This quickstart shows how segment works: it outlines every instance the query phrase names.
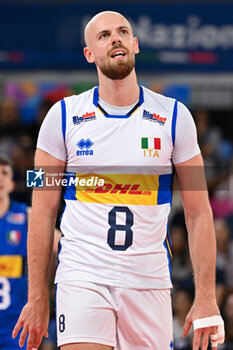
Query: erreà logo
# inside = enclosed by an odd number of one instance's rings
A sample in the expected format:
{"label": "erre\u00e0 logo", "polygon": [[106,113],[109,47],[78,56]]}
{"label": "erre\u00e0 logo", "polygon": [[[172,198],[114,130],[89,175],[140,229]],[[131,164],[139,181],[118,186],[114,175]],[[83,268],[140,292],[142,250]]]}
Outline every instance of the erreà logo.
{"label": "erre\u00e0 logo", "polygon": [[147,120],[159,123],[161,125],[165,125],[166,119],[167,121],[167,118],[163,118],[159,116],[161,115],[154,113],[150,113],[148,110],[147,112],[144,108],[143,113],[142,119],[143,117],[143,119],[147,119]]}
{"label": "erre\u00e0 logo", "polygon": [[158,157],[159,159],[159,155],[158,150],[161,150],[161,139],[159,138],[148,137],[145,137],[141,138],[141,148],[142,148],[144,153],[144,157],[148,156],[149,157]]}
{"label": "erre\u00e0 logo", "polygon": [[81,150],[77,150],[76,155],[79,156],[86,156],[84,155],[88,156],[88,155],[92,156],[93,155],[93,151],[94,150],[90,149],[94,144],[89,138],[85,140],[83,139],[81,139],[77,144],[77,145],[80,149]]}

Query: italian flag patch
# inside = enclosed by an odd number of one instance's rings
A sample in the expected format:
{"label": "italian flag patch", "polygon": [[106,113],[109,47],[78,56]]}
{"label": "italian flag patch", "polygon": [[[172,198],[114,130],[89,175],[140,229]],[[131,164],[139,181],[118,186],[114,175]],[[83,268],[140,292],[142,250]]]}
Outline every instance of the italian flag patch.
{"label": "italian flag patch", "polygon": [[160,150],[161,148],[161,139],[159,138],[154,138],[151,137],[147,138],[141,138],[141,148],[144,149],[153,149]]}

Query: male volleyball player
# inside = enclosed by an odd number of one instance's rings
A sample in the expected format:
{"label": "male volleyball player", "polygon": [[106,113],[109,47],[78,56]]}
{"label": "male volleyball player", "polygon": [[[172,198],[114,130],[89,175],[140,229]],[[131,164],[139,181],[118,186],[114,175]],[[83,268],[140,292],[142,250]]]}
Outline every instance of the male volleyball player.
{"label": "male volleyball player", "polygon": [[[167,231],[167,223],[171,202],[172,165],[174,163],[179,180],[189,236],[189,247],[194,270],[196,291],[194,304],[187,317],[184,328],[184,337],[194,324],[193,350],[197,350],[201,343],[202,350],[207,349],[210,336],[212,341],[212,349],[216,349],[218,342],[223,342],[224,336],[223,324],[215,299],[215,263],[216,247],[212,216],[206,190],[192,191],[191,185],[199,181],[204,184],[203,163],[197,143],[194,123],[187,108],[173,99],[164,97],[138,85],[134,66],[135,56],[139,51],[138,40],[133,35],[130,23],[119,13],[107,11],[97,14],[87,25],[85,31],[86,46],[84,52],[87,62],[96,64],[100,88],[94,88],[80,95],[66,98],[52,107],[44,121],[38,138],[35,165],[56,166],[60,169],[83,166],[91,172],[102,174],[106,181],[104,186],[88,191],[82,191],[79,186],[70,185],[65,192],[66,207],[62,218],[61,229],[63,233],[56,277],[57,289],[57,314],[58,344],[62,350],[110,349],[127,350],[172,350],[172,321],[170,295],[171,283],[169,269],[170,246]],[[53,230],[60,197],[60,188],[55,191],[36,191],[33,196],[32,215],[28,241],[29,279],[28,303],[24,308],[13,332],[13,337],[23,328],[19,344],[24,345],[25,338],[29,333],[27,350],[38,347],[48,327],[48,279],[47,272],[53,237]],[[198,172],[189,171],[193,165]]]}

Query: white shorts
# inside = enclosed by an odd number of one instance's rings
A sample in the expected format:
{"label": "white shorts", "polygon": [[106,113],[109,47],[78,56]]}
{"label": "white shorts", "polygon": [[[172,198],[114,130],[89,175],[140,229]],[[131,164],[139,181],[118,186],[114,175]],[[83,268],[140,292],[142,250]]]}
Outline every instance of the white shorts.
{"label": "white shorts", "polygon": [[153,350],[169,350],[173,349],[172,342],[173,334],[170,289],[158,290],[145,290],[128,289],[86,282],[73,281],[69,282],[58,283],[57,288],[56,306],[57,310],[57,332],[58,346],[71,343],[79,343],[83,342],[98,343],[111,346],[118,350],[144,350],[148,349]]}

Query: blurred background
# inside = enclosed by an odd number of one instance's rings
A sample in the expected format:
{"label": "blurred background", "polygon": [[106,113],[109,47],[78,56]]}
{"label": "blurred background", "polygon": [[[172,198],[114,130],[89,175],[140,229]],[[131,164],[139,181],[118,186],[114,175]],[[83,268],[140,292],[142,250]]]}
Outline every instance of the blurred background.
{"label": "blurred background", "polygon": [[[38,130],[49,108],[57,101],[68,95],[77,94],[98,84],[94,66],[86,63],[83,54],[83,29],[91,17],[100,11],[109,10],[119,11],[129,19],[139,40],[141,52],[136,58],[136,67],[139,82],[152,90],[177,99],[187,105],[191,111],[196,123],[199,142],[206,167],[206,174],[211,204],[214,215],[218,248],[217,261],[217,298],[226,323],[226,344],[220,348],[226,350],[233,349],[233,178],[232,173],[233,149],[233,1],[228,0],[216,1],[130,1],[54,1],[12,1],[0,1],[0,153],[8,155],[14,161],[16,188],[12,198],[31,204],[31,193],[25,187],[25,169],[32,168]],[[174,349],[191,350],[191,337],[182,339],[182,326],[193,299],[193,286],[192,271],[188,254],[187,235],[179,193],[175,190],[170,225],[170,233],[173,245],[172,279],[174,284],[173,297],[174,323]],[[53,305],[51,309],[50,338],[40,347],[44,350],[56,349],[56,341]],[[54,303],[53,288],[51,288],[51,305]]]}

